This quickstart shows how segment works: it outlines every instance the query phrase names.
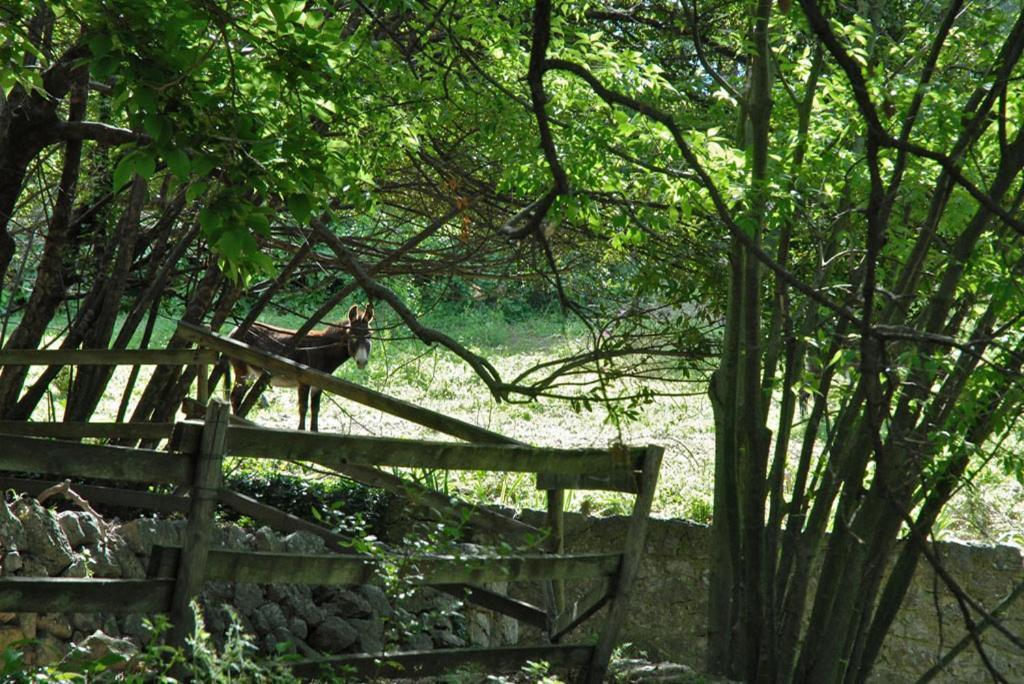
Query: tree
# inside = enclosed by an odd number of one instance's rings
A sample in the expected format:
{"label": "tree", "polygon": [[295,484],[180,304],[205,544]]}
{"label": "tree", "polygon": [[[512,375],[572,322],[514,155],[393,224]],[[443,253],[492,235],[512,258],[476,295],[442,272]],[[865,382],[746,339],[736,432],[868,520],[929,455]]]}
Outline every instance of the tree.
{"label": "tree", "polygon": [[[728,238],[729,287],[720,361],[709,388],[716,421],[716,463],[709,664],[714,671],[750,681],[863,681],[868,675],[919,559],[925,555],[961,602],[969,632],[984,609],[957,586],[925,541],[933,523],[974,460],[998,457],[1019,471],[1019,460],[997,447],[1007,432],[1016,430],[1020,407],[1021,334],[1016,272],[1021,265],[1019,204],[1022,139],[1013,121],[1024,17],[995,2],[966,14],[957,0],[938,9],[917,4],[867,3],[827,16],[815,0],[802,0],[799,12],[777,13],[769,0],[751,5],[749,16],[709,33],[699,11],[673,13],[655,3],[634,6],[619,16],[690,43],[692,96],[684,105],[668,69],[626,50],[626,33],[558,35],[568,11],[537,0],[529,83],[555,195],[569,195],[573,185],[545,118],[550,107],[575,120],[586,110],[575,100],[545,93],[544,84],[570,77],[608,107],[605,119],[654,126],[660,139],[658,179],[678,178],[678,199],[712,240]],[[707,116],[714,97],[735,105],[734,155],[723,154],[724,140],[698,130],[687,104]],[[815,402],[805,425],[797,418],[797,394],[810,391]],[[716,70],[708,52],[733,54],[731,70]],[[804,428],[797,456],[789,446]],[[643,78],[653,72],[660,88]],[[724,4],[709,12],[736,11]]]}
{"label": "tree", "polygon": [[[448,346],[472,366],[497,400],[530,401],[542,396],[606,402],[616,421],[660,390],[650,379],[706,383],[714,411],[717,442],[709,666],[732,677],[771,681],[862,681],[868,676],[915,567],[923,555],[961,600],[968,632],[984,609],[958,588],[926,541],[939,512],[979,462],[998,458],[1021,478],[1024,465],[1001,444],[1019,431],[1021,350],[1021,132],[1017,125],[1024,17],[1001,3],[860,2],[855,6],[787,2],[457,3],[231,5],[138,3],[119,12],[90,0],[21,4],[4,8],[0,126],[0,267],[8,310],[24,307],[6,346],[36,346],[62,305],[72,321],[63,345],[124,345],[145,319],[150,327],[162,292],[177,292],[186,319],[220,325],[235,308],[244,283],[266,285],[244,320],[251,320],[291,278],[326,269],[331,295],[309,325],[358,287],[386,303],[422,341]],[[508,379],[449,334],[424,327],[400,293],[404,281],[447,273],[491,282],[525,272],[545,280],[565,311],[588,325],[587,347]],[[153,376],[134,418],[167,414],[191,377],[171,369]],[[55,370],[23,392],[24,375],[7,368],[0,377],[0,413],[29,415]],[[76,379],[71,415],[88,416],[106,381],[100,371]],[[39,200],[26,179],[58,189],[53,200]],[[35,277],[32,294],[19,303],[19,273]],[[798,408],[802,394],[812,402],[806,417]],[[117,308],[129,312],[115,334]]]}

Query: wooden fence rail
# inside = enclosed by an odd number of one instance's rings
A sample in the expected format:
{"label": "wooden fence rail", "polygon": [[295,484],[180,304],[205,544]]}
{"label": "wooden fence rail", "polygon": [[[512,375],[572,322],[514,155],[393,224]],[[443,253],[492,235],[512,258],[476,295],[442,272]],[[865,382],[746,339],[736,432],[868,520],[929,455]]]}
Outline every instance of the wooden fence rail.
{"label": "wooden fence rail", "polygon": [[83,444],[7,434],[2,436],[2,454],[0,458],[0,471],[43,474],[65,477],[93,478],[138,483],[188,484],[191,480],[193,461],[184,455],[153,450],[101,445]]}
{"label": "wooden fence rail", "polygon": [[[517,582],[550,579],[587,579],[612,577],[618,572],[623,556],[619,554],[582,554],[557,556],[544,554],[496,557],[410,556],[390,556],[387,562],[399,564],[399,576],[412,585],[477,584],[495,582]],[[380,574],[380,561],[361,555],[301,555],[278,553],[210,550],[205,567],[205,577],[210,580],[267,584],[350,585],[367,584]],[[173,577],[180,558],[181,549],[155,546],[149,574],[158,578]]]}
{"label": "wooden fence rail", "polygon": [[165,365],[178,366],[216,363],[218,356],[216,352],[204,349],[196,349],[170,350],[166,349],[114,350],[110,349],[40,350],[31,350],[10,349],[0,351],[0,365],[83,365],[106,366],[137,365]]}
{"label": "wooden fence rail", "polygon": [[[222,353],[469,442],[453,443],[307,433],[230,424],[227,405],[210,401],[204,420],[174,424],[0,423],[0,472],[184,486],[189,495],[170,495],[97,485],[75,485],[76,490],[95,501],[189,514],[183,548],[155,548],[146,581],[51,578],[0,578],[0,611],[171,613],[173,643],[182,644],[192,625],[189,603],[207,580],[302,584],[360,584],[378,575],[380,559],[354,555],[296,555],[223,551],[210,548],[214,509],[219,502],[279,529],[312,531],[334,546],[348,538],[221,487],[222,460],[226,455],[309,461],[393,490],[405,490],[377,466],[537,473],[539,486],[548,490],[548,525],[552,533],[545,544],[546,554],[452,557],[428,556],[392,558],[412,583],[429,585],[542,629],[548,645],[497,649],[451,649],[435,653],[366,654],[295,662],[294,669],[300,676],[343,667],[369,677],[434,675],[473,662],[492,672],[514,671],[527,660],[540,660],[581,669],[580,682],[603,682],[619,625],[624,620],[641,556],[662,453],[659,447],[602,449],[541,449],[333,377],[182,323],[177,332],[208,350],[76,351],[17,351],[0,353],[0,365],[83,363],[94,365],[162,363],[208,365]],[[619,553],[565,555],[562,538],[563,489],[573,487],[618,490],[637,494],[623,550]],[[486,589],[481,583],[543,581],[550,599],[546,610]],[[596,645],[565,645],[556,643],[606,606],[609,613]],[[60,441],[45,438],[168,439],[169,452]],[[593,592],[566,607],[562,581],[599,579]],[[470,511],[488,529],[532,530],[528,526],[484,510]],[[53,482],[1,475],[0,486],[37,493]],[[412,498],[445,508],[448,499],[439,493],[414,490]],[[206,402],[205,368],[199,368],[199,401]]]}
{"label": "wooden fence rail", "polygon": [[231,425],[228,429],[227,454],[237,456],[281,460],[309,460],[328,467],[363,465],[434,469],[568,474],[572,475],[631,472],[639,470],[646,452],[645,448],[624,448],[620,450],[538,448],[515,445],[488,445],[387,438],[246,427]]}
{"label": "wooden fence rail", "polygon": [[257,350],[241,342],[214,334],[205,328],[180,322],[175,333],[183,339],[266,370],[283,378],[288,378],[321,389],[448,435],[472,442],[498,444],[522,444],[516,440],[480,427],[410,403],[313,369],[283,357]]}

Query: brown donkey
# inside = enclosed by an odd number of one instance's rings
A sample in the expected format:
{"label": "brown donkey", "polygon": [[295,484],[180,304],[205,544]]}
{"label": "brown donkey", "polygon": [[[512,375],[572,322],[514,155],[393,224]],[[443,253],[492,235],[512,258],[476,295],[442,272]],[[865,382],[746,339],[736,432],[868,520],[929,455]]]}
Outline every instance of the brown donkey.
{"label": "brown donkey", "polygon": [[[348,359],[353,358],[361,370],[368,364],[371,347],[371,323],[374,316],[371,303],[362,312],[356,304],[349,309],[347,320],[324,329],[309,331],[294,350],[286,352],[297,331],[257,322],[240,335],[233,331],[230,336],[261,351],[277,354],[320,371],[330,374]],[[299,430],[305,430],[305,420],[310,393],[312,388],[312,410],[309,429],[318,432],[318,416],[322,390],[302,384],[293,379],[273,377],[270,382],[273,386],[298,388],[299,411]],[[249,378],[259,377],[263,369],[232,358],[230,362],[235,375],[235,383],[230,395],[233,410],[237,412],[245,393]]]}

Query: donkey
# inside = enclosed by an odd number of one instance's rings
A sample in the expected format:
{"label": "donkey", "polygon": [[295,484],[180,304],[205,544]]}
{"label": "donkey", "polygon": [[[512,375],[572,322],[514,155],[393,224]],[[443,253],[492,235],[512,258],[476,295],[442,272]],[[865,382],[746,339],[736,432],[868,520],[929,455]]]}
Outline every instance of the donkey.
{"label": "donkey", "polygon": [[[294,350],[286,352],[297,331],[257,322],[242,334],[230,333],[232,337],[259,350],[281,355],[312,368],[329,374],[350,358],[354,358],[358,369],[364,369],[368,363],[371,347],[371,325],[374,315],[371,303],[362,312],[356,304],[349,309],[347,320],[322,330],[309,331]],[[312,396],[311,431],[318,431],[318,417],[322,390],[291,379],[274,377],[270,384],[281,387],[297,387],[299,404],[299,430],[305,430],[305,421],[311,388]],[[235,359],[229,359],[235,375],[235,383],[230,395],[233,410],[237,413],[248,385],[248,379],[259,377],[263,369]]]}

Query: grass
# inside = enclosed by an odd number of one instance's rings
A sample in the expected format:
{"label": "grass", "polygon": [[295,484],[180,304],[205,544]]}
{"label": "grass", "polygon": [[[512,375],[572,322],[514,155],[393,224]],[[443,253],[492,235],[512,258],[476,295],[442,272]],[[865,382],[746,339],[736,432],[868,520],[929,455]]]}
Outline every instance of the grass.
{"label": "grass", "polygon": [[[365,371],[345,363],[335,375],[538,446],[573,447],[608,446],[621,435],[602,410],[575,412],[566,401],[544,400],[523,404],[494,403],[485,385],[465,363],[446,350],[426,346],[412,338],[380,307],[371,362]],[[623,442],[636,445],[659,444],[667,449],[653,509],[658,517],[683,517],[703,522],[710,521],[714,454],[714,434],[710,404],[703,392],[685,398],[660,398],[643,408],[638,419],[620,426]],[[495,309],[477,308],[463,311],[440,310],[428,316],[424,322],[445,331],[492,362],[504,378],[510,378],[541,361],[572,352],[583,332],[565,323],[556,313],[511,320]],[[939,537],[1024,543],[1024,487],[992,465],[982,470],[973,486],[961,490],[936,527]],[[544,499],[528,474],[453,472],[449,473],[411,472],[423,482],[476,502],[498,503],[515,508],[543,508]],[[438,439],[436,433],[391,416],[325,393],[320,416],[320,430],[369,435]],[[298,423],[296,391],[273,387],[265,393],[270,406],[255,409],[248,417],[269,427],[294,428]],[[631,505],[631,497],[604,492],[571,492],[568,509],[603,515],[627,513]],[[105,396],[96,419],[115,416],[121,390]],[[163,345],[173,331],[174,321],[168,317],[159,323],[151,346]],[[303,321],[295,316],[265,317],[268,322],[297,328]],[[118,368],[111,386],[123,389],[130,369]],[[36,419],[48,419],[49,406],[40,405]],[[54,414],[60,417],[60,391],[53,399]],[[140,393],[149,371],[145,368],[135,390]],[[336,309],[332,320],[341,319],[348,305]]]}

